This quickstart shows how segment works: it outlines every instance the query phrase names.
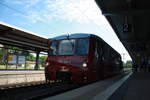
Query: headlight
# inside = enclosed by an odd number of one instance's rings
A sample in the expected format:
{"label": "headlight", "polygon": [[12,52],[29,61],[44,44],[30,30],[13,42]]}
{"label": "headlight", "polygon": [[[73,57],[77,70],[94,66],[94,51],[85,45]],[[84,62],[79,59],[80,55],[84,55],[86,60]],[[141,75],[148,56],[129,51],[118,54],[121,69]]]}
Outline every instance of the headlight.
{"label": "headlight", "polygon": [[45,66],[46,64],[46,67],[51,64],[48,62],[46,62]]}
{"label": "headlight", "polygon": [[83,63],[82,65],[83,67],[87,67],[87,63]]}

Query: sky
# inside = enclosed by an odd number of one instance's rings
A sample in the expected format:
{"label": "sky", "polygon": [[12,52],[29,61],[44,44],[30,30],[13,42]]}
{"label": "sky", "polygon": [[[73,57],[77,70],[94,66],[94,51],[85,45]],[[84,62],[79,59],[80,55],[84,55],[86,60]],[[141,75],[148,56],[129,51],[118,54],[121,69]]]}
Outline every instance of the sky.
{"label": "sky", "polygon": [[0,10],[1,8],[0,15],[0,21],[20,28],[33,32],[43,37],[47,38],[51,38],[59,35],[75,33],[89,33],[97,35],[100,37],[110,45],[117,51],[122,55],[122,60],[126,61],[131,59],[128,53],[118,38],[108,22],[102,14],[100,9],[96,4],[94,0],[13,0],[13,3],[12,0],[0,0]]}

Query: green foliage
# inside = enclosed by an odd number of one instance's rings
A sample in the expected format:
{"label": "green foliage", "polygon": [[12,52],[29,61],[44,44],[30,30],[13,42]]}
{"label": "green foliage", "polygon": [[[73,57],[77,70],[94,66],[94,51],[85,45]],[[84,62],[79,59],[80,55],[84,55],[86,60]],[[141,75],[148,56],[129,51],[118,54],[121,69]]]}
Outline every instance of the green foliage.
{"label": "green foliage", "polygon": [[2,48],[0,48],[0,62],[2,60],[3,54]]}
{"label": "green foliage", "polygon": [[40,60],[45,62],[45,61],[47,57],[48,56],[42,56],[41,55]]}
{"label": "green foliage", "polygon": [[125,63],[128,65],[132,65],[132,61],[130,60],[129,60]]}
{"label": "green foliage", "polygon": [[35,61],[36,60],[36,56],[35,58],[34,55],[30,53],[27,57],[27,59],[26,57],[27,61]]}
{"label": "green foliage", "polygon": [[129,59],[126,63],[126,67],[128,68],[132,68],[132,61],[130,60]]}
{"label": "green foliage", "polygon": [[126,67],[126,63],[124,62],[122,62],[124,69]]}
{"label": "green foliage", "polygon": [[44,67],[45,61],[47,57],[48,56],[40,56],[39,59],[42,65],[42,67]]}

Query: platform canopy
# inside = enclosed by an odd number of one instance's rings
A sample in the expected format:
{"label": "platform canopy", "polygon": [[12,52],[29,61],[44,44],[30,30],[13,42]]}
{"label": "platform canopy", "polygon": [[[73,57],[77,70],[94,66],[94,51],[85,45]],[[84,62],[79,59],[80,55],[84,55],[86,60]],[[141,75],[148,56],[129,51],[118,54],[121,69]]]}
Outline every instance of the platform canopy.
{"label": "platform canopy", "polygon": [[28,31],[26,31],[22,29],[16,28],[7,24],[0,22],[0,43],[3,44],[7,45],[11,45],[23,48],[24,49],[38,51],[47,51],[48,49],[48,45],[49,47],[50,40],[37,35],[34,35],[36,34]]}
{"label": "platform canopy", "polygon": [[134,61],[136,61],[139,59],[144,59],[145,57],[149,59],[150,59],[150,1],[148,0],[95,0],[98,5],[102,11],[102,13],[107,19],[116,33],[120,40],[123,44],[131,56]]}

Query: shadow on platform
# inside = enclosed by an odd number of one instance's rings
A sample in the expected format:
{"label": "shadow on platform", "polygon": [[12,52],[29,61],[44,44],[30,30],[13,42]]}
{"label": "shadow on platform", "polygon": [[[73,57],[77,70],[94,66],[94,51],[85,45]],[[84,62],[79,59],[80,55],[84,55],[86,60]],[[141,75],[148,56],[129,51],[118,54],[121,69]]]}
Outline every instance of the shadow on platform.
{"label": "shadow on platform", "polygon": [[150,72],[134,72],[130,78],[125,82],[124,83],[109,99],[107,100],[150,100],[150,86],[149,88],[150,84]]}

